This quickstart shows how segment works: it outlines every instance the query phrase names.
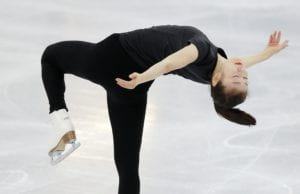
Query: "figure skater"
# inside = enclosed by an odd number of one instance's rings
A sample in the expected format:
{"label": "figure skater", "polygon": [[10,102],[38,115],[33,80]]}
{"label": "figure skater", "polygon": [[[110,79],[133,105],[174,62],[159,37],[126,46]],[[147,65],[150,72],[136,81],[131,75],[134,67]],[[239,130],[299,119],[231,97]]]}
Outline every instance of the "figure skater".
{"label": "figure skater", "polygon": [[[270,35],[267,46],[259,52],[249,56],[228,58],[223,49],[214,45],[202,31],[193,26],[175,25],[160,25],[119,33],[113,33],[98,43],[93,43],[81,41],[62,41],[50,45],[44,50],[41,60],[42,81],[49,101],[49,115],[55,129],[61,132],[55,145],[49,152],[52,164],[57,164],[81,145],[76,139],[75,129],[69,116],[64,97],[65,87],[64,74],[71,74],[98,84],[105,89],[109,118],[113,133],[114,159],[119,177],[118,194],[136,194],[140,193],[139,164],[139,158],[147,100],[147,93],[154,80],[161,75],[175,74],[196,82],[210,85],[212,98],[217,114],[232,122],[243,125],[256,125],[256,120],[251,115],[234,107],[246,100],[248,85],[248,77],[246,69],[253,65],[269,58],[288,46],[288,41],[280,42],[281,32],[276,31]],[[69,150],[65,149],[67,144],[71,145]]]}

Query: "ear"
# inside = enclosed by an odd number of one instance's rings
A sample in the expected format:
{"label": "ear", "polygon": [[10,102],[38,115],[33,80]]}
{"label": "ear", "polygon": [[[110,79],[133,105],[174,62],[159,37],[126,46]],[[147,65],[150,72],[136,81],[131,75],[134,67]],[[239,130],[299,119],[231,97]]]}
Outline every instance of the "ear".
{"label": "ear", "polygon": [[221,73],[217,72],[217,74],[216,72],[212,78],[212,85],[214,86],[220,81],[221,77]]}

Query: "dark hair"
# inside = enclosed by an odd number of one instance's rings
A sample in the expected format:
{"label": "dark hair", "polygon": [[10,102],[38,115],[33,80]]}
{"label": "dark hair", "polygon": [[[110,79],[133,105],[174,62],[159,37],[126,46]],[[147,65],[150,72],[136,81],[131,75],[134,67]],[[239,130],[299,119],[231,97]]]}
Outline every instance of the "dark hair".
{"label": "dark hair", "polygon": [[234,122],[243,125],[256,125],[256,120],[254,117],[247,113],[239,109],[233,107],[245,101],[245,100],[247,96],[247,92],[236,92],[238,91],[225,92],[225,88],[221,81],[221,80],[215,85],[217,86],[211,86],[211,95],[214,101],[214,105],[215,109],[218,114],[219,115],[232,122]]}

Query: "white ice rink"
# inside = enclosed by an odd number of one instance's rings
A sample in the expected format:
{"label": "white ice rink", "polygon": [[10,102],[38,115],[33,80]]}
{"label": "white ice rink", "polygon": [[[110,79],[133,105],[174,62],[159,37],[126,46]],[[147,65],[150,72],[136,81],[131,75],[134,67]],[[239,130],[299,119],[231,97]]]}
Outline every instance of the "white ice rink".
{"label": "white ice rink", "polygon": [[258,125],[250,128],[232,123],[218,116],[214,109],[208,86],[194,82],[175,75],[162,76],[156,79],[149,92],[148,101],[140,159],[141,194],[300,194],[300,65],[299,61],[300,45],[300,2],[295,0],[226,0],[197,1],[193,0],[110,1],[99,0],[79,1],[65,0],[0,0],[0,190],[0,194],[117,194],[118,178],[113,158],[112,133],[108,116],[104,89],[93,83],[71,75],[66,75],[66,101],[82,146],[58,166],[51,166],[48,157],[49,143],[54,133],[48,117],[48,103],[41,79],[40,57],[43,50],[48,44],[63,40],[80,40],[97,42],[114,32],[122,32],[144,27],[163,24],[193,25],[202,30],[218,46],[223,48],[229,57],[253,54],[263,49],[266,45],[270,33],[276,30],[282,30],[282,39],[289,39],[289,47],[265,62],[255,65],[249,69],[249,95],[247,101],[237,107],[255,116]]}

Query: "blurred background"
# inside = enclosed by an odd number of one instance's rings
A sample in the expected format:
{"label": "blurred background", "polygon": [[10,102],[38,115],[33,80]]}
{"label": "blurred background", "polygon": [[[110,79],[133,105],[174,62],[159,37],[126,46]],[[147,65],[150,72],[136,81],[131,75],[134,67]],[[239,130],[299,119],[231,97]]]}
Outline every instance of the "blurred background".
{"label": "blurred background", "polygon": [[115,32],[122,32],[159,25],[170,24],[195,26],[204,32],[214,44],[224,49],[229,57],[254,54],[265,48],[270,33],[276,30],[282,30],[282,40],[289,39],[289,47],[268,60],[249,68],[249,95],[247,101],[237,107],[255,116],[258,125],[250,128],[230,122],[218,116],[214,109],[208,85],[199,84],[175,75],[162,76],[156,79],[149,91],[140,160],[141,193],[146,194],[241,194],[298,194],[300,190],[300,93],[299,82],[300,68],[298,59],[300,42],[299,34],[300,4],[297,0],[226,0],[197,1],[187,0],[148,1],[144,0],[118,1],[99,0],[79,1],[65,0],[0,0],[0,185],[0,194],[116,194],[118,187],[118,176],[114,165],[112,133],[107,112],[105,92],[103,88],[89,81],[70,75],[65,75],[66,89],[65,96],[81,147],[69,157],[57,166],[51,166],[48,154],[50,141],[54,133],[48,117],[48,103],[42,83],[40,59],[43,51],[48,44],[64,40],[82,40],[96,43]]}

